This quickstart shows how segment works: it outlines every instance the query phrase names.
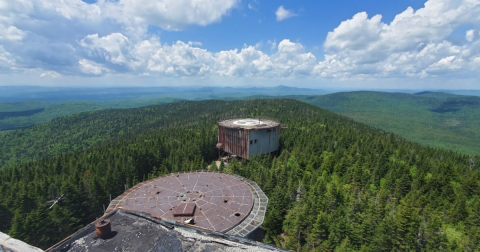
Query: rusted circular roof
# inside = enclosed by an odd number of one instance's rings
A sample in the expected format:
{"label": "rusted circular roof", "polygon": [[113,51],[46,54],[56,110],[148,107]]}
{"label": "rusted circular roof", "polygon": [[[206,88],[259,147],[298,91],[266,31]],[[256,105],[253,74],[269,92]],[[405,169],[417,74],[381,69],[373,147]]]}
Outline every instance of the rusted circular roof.
{"label": "rusted circular roof", "polygon": [[218,122],[218,125],[221,126],[231,128],[242,128],[246,129],[263,128],[267,128],[276,127],[280,125],[280,123],[269,119],[253,118],[238,118],[236,119],[231,119]]}
{"label": "rusted circular roof", "polygon": [[214,231],[225,232],[233,228],[243,221],[250,213],[254,204],[254,189],[240,177],[229,174],[213,172],[205,172],[200,172],[178,173],[171,174],[147,181],[140,184],[136,187],[122,195],[113,202],[115,206],[134,211],[139,211],[148,213],[155,217],[181,222],[193,218],[194,220],[194,225]]}

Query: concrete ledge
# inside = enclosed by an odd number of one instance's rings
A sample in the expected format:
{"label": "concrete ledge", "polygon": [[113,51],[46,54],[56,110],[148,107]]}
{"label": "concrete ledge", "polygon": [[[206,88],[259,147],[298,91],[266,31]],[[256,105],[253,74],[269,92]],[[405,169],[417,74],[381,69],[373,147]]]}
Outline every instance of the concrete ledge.
{"label": "concrete ledge", "polygon": [[12,238],[4,233],[0,232],[0,251],[24,252],[42,252],[44,251],[40,249],[36,247],[35,247],[16,239]]}

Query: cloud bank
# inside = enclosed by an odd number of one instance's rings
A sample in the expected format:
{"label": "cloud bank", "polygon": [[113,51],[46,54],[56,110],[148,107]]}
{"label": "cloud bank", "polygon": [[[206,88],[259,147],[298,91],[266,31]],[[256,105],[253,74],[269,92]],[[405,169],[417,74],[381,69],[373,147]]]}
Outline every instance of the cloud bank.
{"label": "cloud bank", "polygon": [[[56,78],[60,76],[77,76],[94,77],[125,74],[134,76],[181,77],[192,77],[207,78],[211,77],[296,79],[300,78],[323,79],[388,78],[477,78],[480,70],[480,0],[428,0],[424,7],[416,10],[409,8],[399,14],[389,23],[384,22],[381,15],[370,16],[364,12],[357,13],[351,18],[342,22],[326,36],[323,46],[324,51],[321,60],[306,50],[301,43],[285,39],[268,43],[274,49],[266,53],[254,45],[247,45],[242,48],[215,52],[202,48],[201,43],[178,41],[172,44],[162,43],[161,38],[148,33],[148,26],[156,26],[166,30],[181,30],[189,26],[204,26],[221,21],[239,4],[239,0],[210,1],[206,0],[169,0],[157,1],[139,0],[99,1],[93,4],[88,4],[78,0],[65,1],[61,0],[19,0],[0,2],[0,74],[36,73],[45,78]],[[280,6],[276,13],[278,21],[291,17],[292,13]],[[450,39],[466,26],[472,27],[462,33],[461,39]]]}

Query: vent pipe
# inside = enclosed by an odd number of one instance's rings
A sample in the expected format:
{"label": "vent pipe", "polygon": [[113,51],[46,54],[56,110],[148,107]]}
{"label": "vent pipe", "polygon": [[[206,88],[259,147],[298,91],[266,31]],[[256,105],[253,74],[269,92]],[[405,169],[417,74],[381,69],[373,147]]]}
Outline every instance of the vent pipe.
{"label": "vent pipe", "polygon": [[101,220],[95,224],[95,231],[97,236],[103,239],[107,239],[110,238],[111,234],[111,227],[110,220],[108,219],[103,219]]}

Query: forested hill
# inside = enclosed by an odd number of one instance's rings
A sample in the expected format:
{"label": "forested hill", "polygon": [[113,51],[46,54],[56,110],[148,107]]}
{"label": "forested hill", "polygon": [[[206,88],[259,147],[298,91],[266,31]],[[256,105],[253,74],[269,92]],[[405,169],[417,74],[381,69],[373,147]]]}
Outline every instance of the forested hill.
{"label": "forested hill", "polygon": [[117,109],[86,112],[59,118],[29,128],[12,131],[0,136],[0,168],[38,159],[42,157],[53,156],[67,152],[78,151],[90,147],[94,147],[106,141],[127,135],[135,135],[156,128],[174,126],[178,123],[188,123],[189,118],[201,116],[206,105],[195,103],[199,106],[192,106],[190,102],[181,102],[177,104],[166,104],[162,106],[153,106],[129,109]]}
{"label": "forested hill", "polygon": [[[480,153],[480,97],[457,95],[449,93],[435,92],[421,92],[414,94],[361,91],[357,92],[344,92],[318,96],[292,95],[284,97],[259,95],[244,97],[232,96],[218,96],[223,93],[214,93],[215,89],[202,89],[202,99],[207,97],[230,101],[246,99],[282,99],[286,98],[295,99],[347,116],[355,120],[396,134],[410,140],[437,148],[442,148],[456,151],[461,153],[473,155]],[[27,127],[59,117],[87,111],[117,108],[131,108],[179,101],[182,99],[168,98],[153,98],[149,99],[114,100],[94,101],[81,100],[48,102],[45,101],[33,102],[0,103],[0,135],[6,134],[5,130],[18,129]],[[289,88],[276,87],[285,93]],[[9,157],[16,159],[14,153],[8,153]],[[206,91],[213,91],[212,96],[206,95]],[[294,89],[291,93],[297,93]],[[269,95],[278,94],[274,92]]]}
{"label": "forested hill", "polygon": [[106,100],[97,101],[95,100],[80,100],[58,101],[32,101],[14,102],[8,103],[4,102],[0,102],[0,133],[3,131],[24,128],[54,119],[59,117],[66,116],[78,113],[97,110],[121,108],[133,108],[150,105],[166,104],[167,103],[180,101],[183,99],[169,98],[151,98],[152,99]]}
{"label": "forested hill", "polygon": [[331,94],[320,96],[299,96],[295,98],[325,109],[344,115],[358,121],[399,135],[407,139],[438,148],[448,149],[467,154],[476,155],[480,154],[480,97],[455,95],[446,93],[432,92],[424,92],[416,94],[373,92],[363,91]]}
{"label": "forested hill", "polygon": [[[131,186],[143,180],[170,172],[203,169],[216,158],[217,120],[226,118],[264,116],[275,118],[289,127],[281,132],[281,151],[278,157],[264,156],[240,163],[231,163],[228,169],[218,168],[223,171],[236,173],[258,182],[270,199],[264,225],[267,232],[266,242],[272,242],[289,249],[305,251],[410,251],[414,250],[445,251],[475,251],[480,249],[480,187],[478,157],[471,158],[452,152],[425,147],[321,109],[294,100],[254,100],[228,102],[216,101],[186,102],[135,109],[94,112],[57,119],[50,124],[20,131],[19,137],[31,136],[30,145],[42,151],[42,146],[35,141],[45,141],[54,136],[65,145],[86,146],[80,151],[51,156],[5,169],[0,171],[0,230],[44,249],[102,215],[103,204],[108,205],[109,193],[114,197],[122,193],[125,185]],[[56,196],[65,195],[65,199],[49,210],[45,202],[51,199],[52,190]],[[96,137],[98,140],[91,149],[85,143]],[[124,129],[124,135],[114,133]]]}

